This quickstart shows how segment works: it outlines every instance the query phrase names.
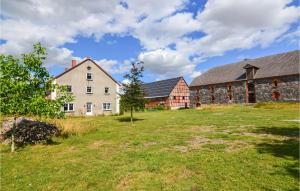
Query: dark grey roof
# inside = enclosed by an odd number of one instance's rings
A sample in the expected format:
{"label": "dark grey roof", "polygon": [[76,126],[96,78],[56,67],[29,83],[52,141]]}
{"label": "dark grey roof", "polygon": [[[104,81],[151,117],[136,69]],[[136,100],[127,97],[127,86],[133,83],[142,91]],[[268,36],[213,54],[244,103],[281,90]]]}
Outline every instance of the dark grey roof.
{"label": "dark grey roof", "polygon": [[299,56],[300,50],[296,50],[289,52],[253,59],[249,59],[239,62],[231,64],[224,65],[219,67],[215,67],[202,74],[194,79],[190,85],[191,86],[195,86],[212,84],[229,82],[241,80],[245,80],[246,76],[245,71],[243,68],[247,65],[251,65],[255,67],[259,68],[255,74],[254,79],[286,75],[299,74]]}
{"label": "dark grey roof", "polygon": [[178,77],[176,78],[168,79],[154,82],[142,84],[142,88],[145,94],[145,98],[165,97],[169,96],[171,92],[177,84],[178,82],[182,77]]}

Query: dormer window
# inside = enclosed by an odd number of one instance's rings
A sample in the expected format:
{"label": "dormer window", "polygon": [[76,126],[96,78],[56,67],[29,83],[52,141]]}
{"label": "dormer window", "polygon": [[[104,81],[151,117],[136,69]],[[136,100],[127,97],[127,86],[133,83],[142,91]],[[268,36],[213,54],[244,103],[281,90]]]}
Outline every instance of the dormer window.
{"label": "dormer window", "polygon": [[243,67],[246,71],[246,78],[249,79],[254,79],[254,77],[256,73],[256,72],[259,68],[255,66],[248,64],[247,64]]}
{"label": "dormer window", "polygon": [[87,73],[86,78],[88,80],[92,80],[92,73]]}

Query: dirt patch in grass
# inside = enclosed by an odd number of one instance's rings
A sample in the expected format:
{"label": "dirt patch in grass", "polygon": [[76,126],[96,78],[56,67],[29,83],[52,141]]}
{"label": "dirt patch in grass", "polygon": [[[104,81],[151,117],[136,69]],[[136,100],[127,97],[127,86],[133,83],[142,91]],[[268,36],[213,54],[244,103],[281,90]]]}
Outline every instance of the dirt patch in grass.
{"label": "dirt patch in grass", "polygon": [[241,150],[241,149],[250,148],[248,147],[252,147],[254,146],[248,143],[248,142],[237,140],[233,141],[230,141],[229,143],[229,141],[225,143],[227,147],[225,149],[226,152],[237,152]]}
{"label": "dirt patch in grass", "polygon": [[188,152],[188,147],[186,146],[177,146],[179,145],[175,146],[174,147],[173,146],[174,150],[178,151],[182,153],[184,153]]}
{"label": "dirt patch in grass", "polygon": [[107,145],[111,143],[108,141],[102,140],[98,140],[96,141],[95,141],[89,145],[89,148],[98,148],[104,145]]}
{"label": "dirt patch in grass", "polygon": [[211,132],[215,131],[215,126],[211,125],[213,126],[193,126],[188,129],[188,131],[197,132]]}
{"label": "dirt patch in grass", "polygon": [[149,142],[147,142],[143,143],[143,146],[147,146],[145,147],[156,145],[157,143],[158,142],[151,141]]}
{"label": "dirt patch in grass", "polygon": [[[215,148],[224,147],[222,146],[219,145],[224,145],[225,151],[228,152],[232,152],[237,151],[243,148],[250,146],[250,143],[246,141],[240,140],[231,140],[215,139],[211,139],[204,137],[197,136],[188,141],[187,140],[188,146],[187,148],[196,149],[207,148]],[[211,147],[210,146],[211,144]]]}
{"label": "dirt patch in grass", "polygon": [[[136,188],[140,186],[141,182],[142,182],[146,179],[150,179],[151,177],[151,173],[147,172],[133,172],[135,173],[130,173],[125,176],[124,177],[120,179],[115,188],[115,190],[121,191],[126,190],[130,190],[130,188]],[[141,190],[143,189],[139,189],[137,190]]]}
{"label": "dirt patch in grass", "polygon": [[168,169],[168,170],[167,174],[163,176],[163,181],[165,185],[173,185],[177,183],[194,175],[194,173],[190,170],[188,169],[184,166],[181,167],[173,168]]}
{"label": "dirt patch in grass", "polygon": [[189,147],[193,148],[197,148],[201,147],[201,146],[209,143],[210,144],[223,144],[224,142],[224,140],[220,139],[211,139],[204,137],[199,136],[195,137],[188,141],[187,142],[189,146]]}

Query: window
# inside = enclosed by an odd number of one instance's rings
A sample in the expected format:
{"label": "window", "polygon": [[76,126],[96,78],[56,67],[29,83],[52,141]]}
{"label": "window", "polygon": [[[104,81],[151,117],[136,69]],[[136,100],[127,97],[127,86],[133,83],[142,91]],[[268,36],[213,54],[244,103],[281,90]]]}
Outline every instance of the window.
{"label": "window", "polygon": [[274,91],[272,94],[272,97],[277,101],[278,101],[280,97],[280,93],[278,91]]}
{"label": "window", "polygon": [[184,101],[185,97],[185,96],[183,96],[182,98]]}
{"label": "window", "polygon": [[228,92],[231,92],[232,88],[231,84],[229,84],[228,87]]}
{"label": "window", "polygon": [[88,65],[87,70],[91,70],[91,67],[89,66]]}
{"label": "window", "polygon": [[92,111],[92,103],[91,102],[87,102],[86,107],[86,111],[87,113],[91,113]]}
{"label": "window", "polygon": [[276,88],[277,88],[278,84],[278,81],[277,80],[273,80],[273,87]]}
{"label": "window", "polygon": [[67,85],[67,92],[70,93],[72,92],[72,86],[71,85]]}
{"label": "window", "polygon": [[173,99],[176,100],[176,96],[173,96]]}
{"label": "window", "polygon": [[211,99],[211,103],[214,103],[215,102],[215,98],[212,94]]}
{"label": "window", "polygon": [[109,88],[107,87],[105,87],[105,94],[109,94]]}
{"label": "window", "polygon": [[92,73],[87,73],[87,80],[92,80]]}
{"label": "window", "polygon": [[111,110],[111,103],[103,103],[103,109],[104,111],[108,111]]}
{"label": "window", "polygon": [[212,86],[210,86],[210,92],[213,93],[214,93],[214,87]]}
{"label": "window", "polygon": [[65,112],[74,111],[74,104],[72,103],[65,103],[64,106],[64,110]]}
{"label": "window", "polygon": [[87,86],[86,94],[87,93],[88,94],[92,94],[92,87],[91,86]]}

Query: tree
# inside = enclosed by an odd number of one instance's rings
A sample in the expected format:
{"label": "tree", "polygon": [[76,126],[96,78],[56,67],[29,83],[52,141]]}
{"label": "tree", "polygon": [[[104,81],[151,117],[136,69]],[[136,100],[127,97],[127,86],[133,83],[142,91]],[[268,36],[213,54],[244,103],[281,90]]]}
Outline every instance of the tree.
{"label": "tree", "polygon": [[143,77],[144,66],[143,68],[142,64],[144,63],[140,62],[136,63],[132,62],[131,64],[132,66],[129,73],[124,76],[125,80],[129,82],[127,83],[122,83],[121,105],[122,108],[130,110],[131,116],[130,114],[130,119],[132,123],[133,121],[133,110],[143,109],[145,104],[144,93],[141,86],[142,84],[141,78]]}
{"label": "tree", "polygon": [[[16,127],[16,118],[19,116],[32,116],[56,118],[57,117],[63,117],[64,113],[61,109],[64,103],[72,100],[73,98],[66,93],[66,87],[61,87],[52,83],[52,78],[45,67],[43,67],[43,62],[46,58],[46,50],[39,42],[32,47],[34,48],[33,52],[26,54],[22,54],[19,58],[14,56],[1,54],[0,57],[0,108],[1,114],[14,116],[13,132]],[[47,99],[47,93],[54,91],[55,87],[59,91],[60,97],[55,100]],[[14,132],[12,135],[12,142],[11,147],[12,153],[15,149],[14,142]]]}

